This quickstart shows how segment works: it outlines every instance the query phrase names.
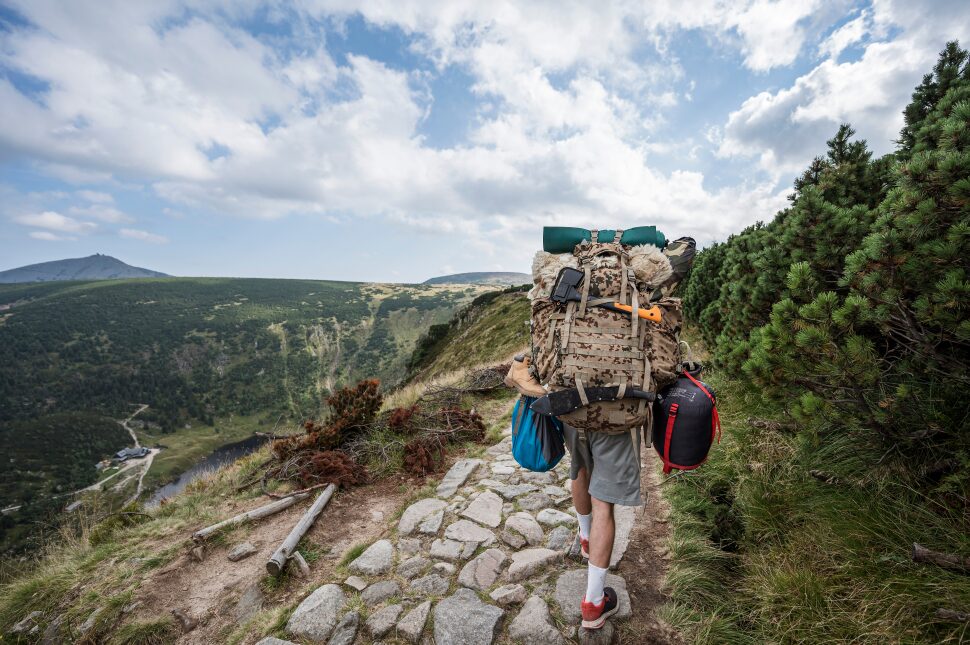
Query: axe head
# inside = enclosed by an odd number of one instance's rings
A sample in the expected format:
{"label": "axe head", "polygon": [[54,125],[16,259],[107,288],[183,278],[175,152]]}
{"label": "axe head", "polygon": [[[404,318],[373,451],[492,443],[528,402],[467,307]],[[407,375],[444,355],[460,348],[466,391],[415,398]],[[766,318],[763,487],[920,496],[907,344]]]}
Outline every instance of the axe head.
{"label": "axe head", "polygon": [[577,301],[581,299],[581,294],[578,288],[581,284],[584,278],[584,272],[572,267],[564,267],[558,275],[551,294],[551,300],[560,303],[565,303],[569,301]]}

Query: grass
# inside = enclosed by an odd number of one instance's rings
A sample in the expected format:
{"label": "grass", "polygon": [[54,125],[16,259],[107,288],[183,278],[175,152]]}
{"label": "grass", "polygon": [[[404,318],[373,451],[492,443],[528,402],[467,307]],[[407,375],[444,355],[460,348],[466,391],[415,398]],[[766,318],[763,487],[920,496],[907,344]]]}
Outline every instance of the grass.
{"label": "grass", "polygon": [[124,624],[116,631],[109,642],[113,645],[167,645],[171,643],[175,643],[179,635],[179,631],[174,622],[171,618],[164,618],[153,621]]}
{"label": "grass", "polygon": [[349,549],[342,557],[338,566],[345,567],[358,557],[368,548],[369,544],[365,543],[358,543]]}
{"label": "grass", "polygon": [[[937,608],[970,608],[970,578],[912,562],[909,554],[913,541],[947,552],[970,554],[970,525],[967,518],[916,489],[905,475],[905,462],[891,456],[876,465],[883,453],[876,438],[857,431],[818,424],[793,431],[754,430],[746,422],[748,417],[779,418],[783,412],[714,371],[704,376],[717,392],[725,436],[705,466],[664,484],[664,492],[672,507],[672,563],[666,586],[673,600],[661,609],[661,616],[680,630],[686,641],[694,643],[960,643],[967,639],[967,625],[940,621],[932,616]],[[837,476],[833,483],[819,480],[809,473],[815,469]]]}

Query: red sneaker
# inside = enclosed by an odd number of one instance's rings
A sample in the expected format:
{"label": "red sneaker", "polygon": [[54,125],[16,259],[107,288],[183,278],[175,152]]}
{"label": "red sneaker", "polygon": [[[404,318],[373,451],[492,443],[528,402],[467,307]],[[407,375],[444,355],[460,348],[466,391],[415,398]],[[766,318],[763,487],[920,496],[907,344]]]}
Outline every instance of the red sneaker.
{"label": "red sneaker", "polygon": [[579,535],[580,548],[581,557],[585,559],[589,559],[589,540]]}
{"label": "red sneaker", "polygon": [[586,601],[585,595],[581,604],[582,622],[582,627],[588,629],[601,629],[607,618],[619,610],[618,599],[615,590],[610,587],[604,587],[604,597],[599,604],[595,604]]}

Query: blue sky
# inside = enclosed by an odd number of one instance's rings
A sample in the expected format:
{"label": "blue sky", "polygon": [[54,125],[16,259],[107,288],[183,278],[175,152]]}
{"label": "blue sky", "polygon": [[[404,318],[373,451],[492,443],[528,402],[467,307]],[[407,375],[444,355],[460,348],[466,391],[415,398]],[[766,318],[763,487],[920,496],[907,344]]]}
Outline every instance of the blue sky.
{"label": "blue sky", "polygon": [[890,152],[908,96],[949,39],[969,40],[970,4],[964,2],[700,0],[684,12],[676,2],[577,2],[314,0],[301,2],[0,0],[0,269],[99,252],[170,274],[415,281],[455,271],[528,270],[545,223],[608,228],[656,224],[670,236],[692,235],[707,244],[771,215],[784,204],[792,179],[818,153],[843,120],[850,122],[877,153]]}

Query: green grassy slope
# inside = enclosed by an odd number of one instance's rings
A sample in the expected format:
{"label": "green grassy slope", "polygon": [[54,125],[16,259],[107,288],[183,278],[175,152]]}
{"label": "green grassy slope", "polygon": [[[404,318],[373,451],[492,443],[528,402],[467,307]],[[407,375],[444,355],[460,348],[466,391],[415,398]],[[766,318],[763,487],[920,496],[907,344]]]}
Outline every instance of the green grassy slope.
{"label": "green grassy slope", "polygon": [[420,378],[481,364],[485,362],[504,360],[511,354],[528,346],[530,306],[523,290],[510,289],[500,293],[490,293],[480,296],[466,308],[461,310],[446,324],[432,326],[419,342],[409,364],[410,378]]}

